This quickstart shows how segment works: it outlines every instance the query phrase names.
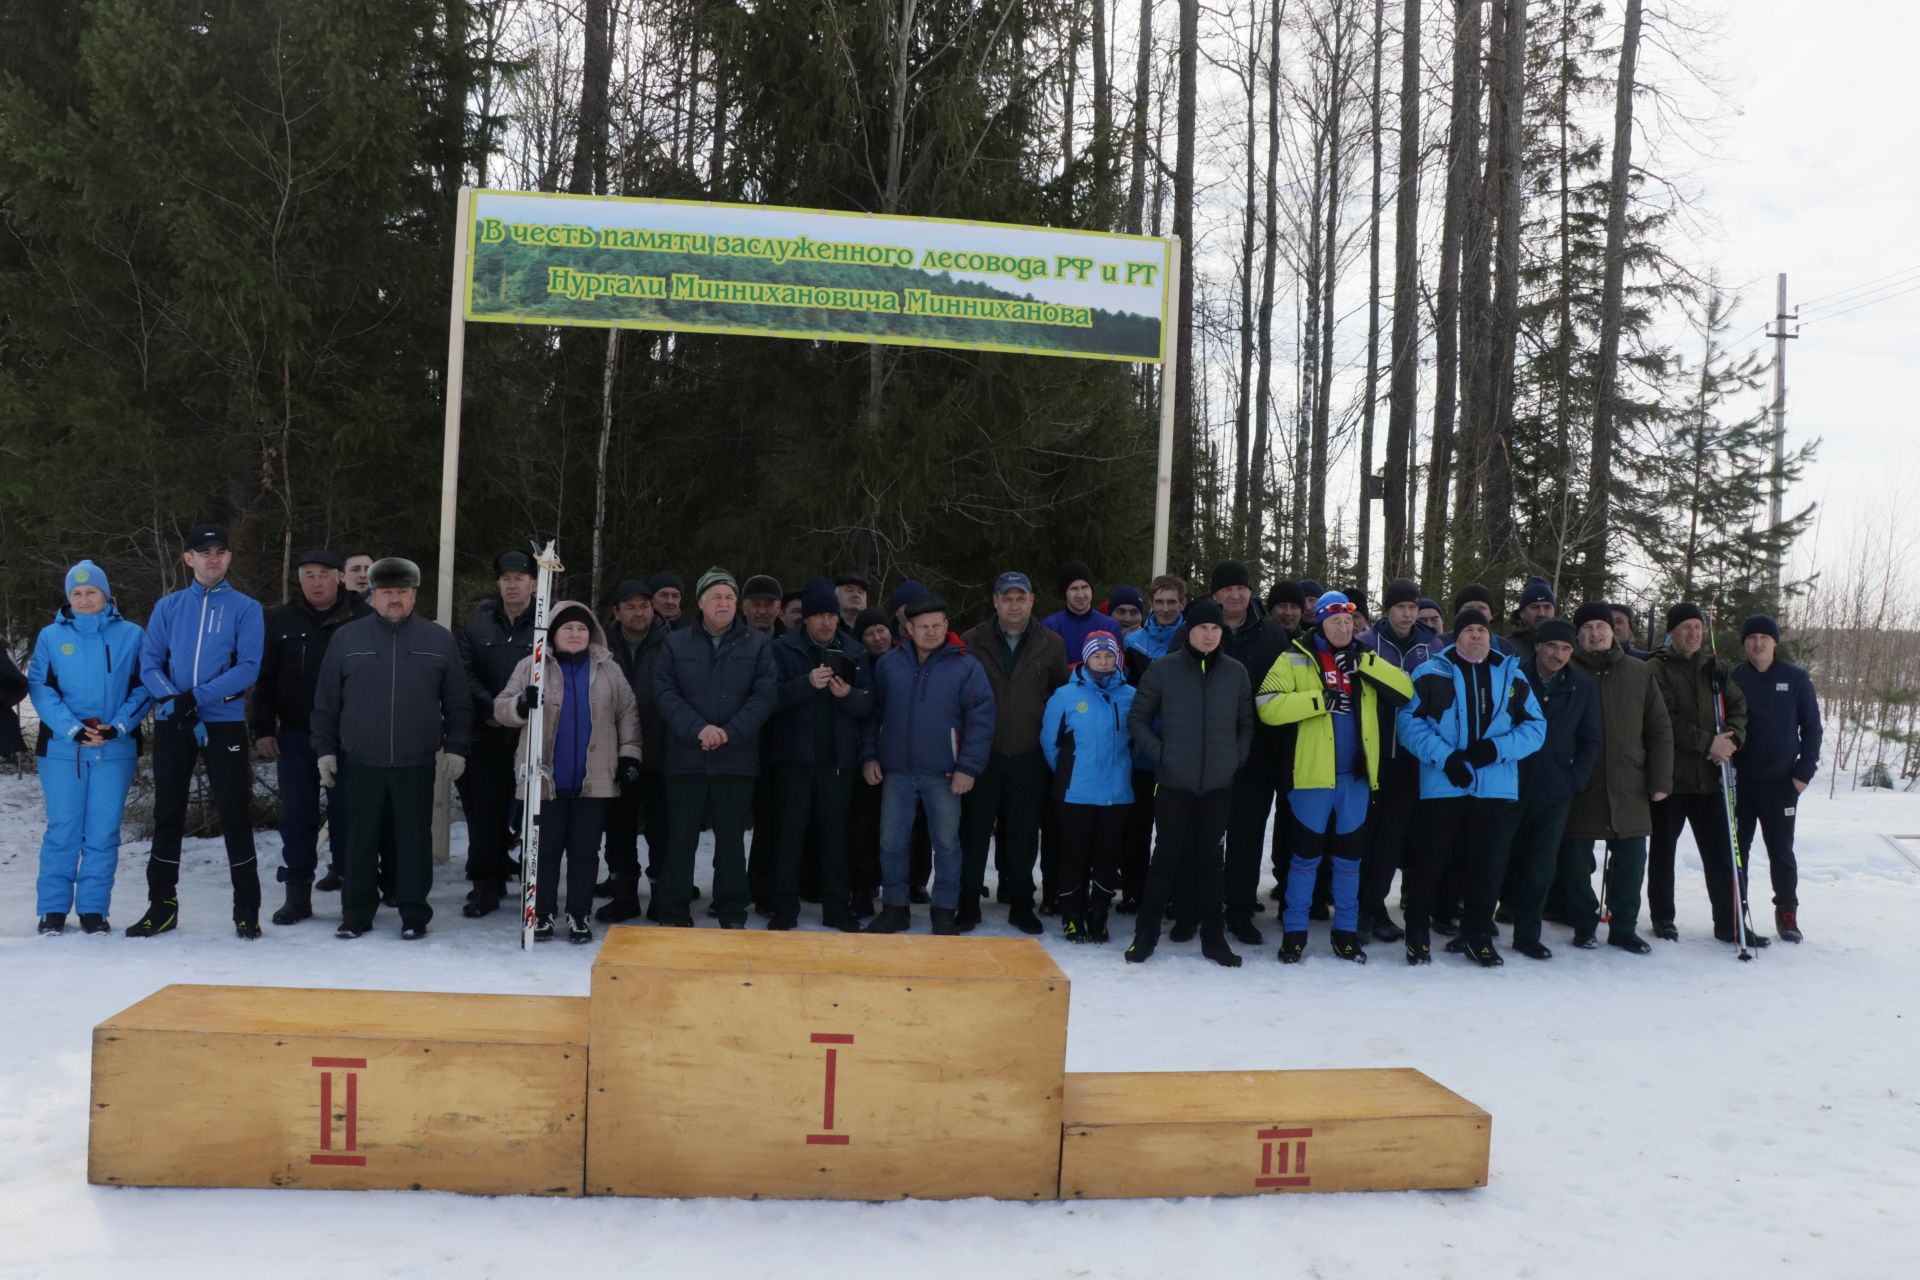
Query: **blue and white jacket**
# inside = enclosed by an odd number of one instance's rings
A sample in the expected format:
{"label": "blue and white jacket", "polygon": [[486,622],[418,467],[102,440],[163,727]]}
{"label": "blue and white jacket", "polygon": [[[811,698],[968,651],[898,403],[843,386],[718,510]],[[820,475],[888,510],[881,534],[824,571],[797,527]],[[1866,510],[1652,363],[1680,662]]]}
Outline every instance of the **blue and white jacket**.
{"label": "blue and white jacket", "polygon": [[[1491,682],[1492,716],[1480,724],[1466,663],[1455,659],[1452,645],[1420,666],[1413,675],[1414,700],[1398,711],[1399,740],[1420,759],[1420,795],[1423,800],[1466,796],[1512,800],[1518,799],[1518,761],[1539,750],[1546,737],[1546,722],[1534,689],[1521,670],[1520,659],[1493,649],[1481,665]],[[1495,762],[1475,770],[1467,788],[1455,787],[1443,770],[1449,756],[1478,739],[1490,740],[1495,748]]]}
{"label": "blue and white jacket", "polygon": [[[140,680],[143,628],[124,619],[110,602],[101,614],[76,614],[67,606],[39,634],[30,659],[28,677],[30,698],[43,726],[35,754],[52,759],[124,759],[139,753],[135,735],[152,701]],[[101,746],[84,748],[75,742],[89,718],[114,727],[117,735]]]}
{"label": "blue and white jacket", "polygon": [[1068,681],[1051,694],[1043,715],[1040,744],[1049,767],[1054,770],[1054,793],[1063,803],[1097,806],[1132,804],[1133,743],[1126,723],[1137,691],[1117,671],[1103,677],[1092,674],[1083,665],[1075,667]]}
{"label": "blue and white jacket", "polygon": [[190,690],[194,695],[198,719],[208,723],[245,721],[245,695],[257,679],[264,647],[264,622],[262,606],[224,581],[209,589],[195,581],[186,588],[164,596],[155,605],[147,626],[141,656],[141,679],[160,706],[157,718],[168,719],[172,708],[166,700]]}

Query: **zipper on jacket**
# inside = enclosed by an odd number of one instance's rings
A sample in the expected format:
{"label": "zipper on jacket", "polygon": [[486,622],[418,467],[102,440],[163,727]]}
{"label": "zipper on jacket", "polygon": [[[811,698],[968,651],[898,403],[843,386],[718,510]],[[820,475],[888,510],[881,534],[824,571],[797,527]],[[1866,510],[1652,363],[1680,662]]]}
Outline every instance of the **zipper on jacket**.
{"label": "zipper on jacket", "polygon": [[200,683],[199,676],[201,652],[205,634],[207,610],[207,604],[211,593],[203,591],[200,607],[200,613],[196,636],[196,643],[192,674],[192,682],[189,691]]}
{"label": "zipper on jacket", "polygon": [[398,631],[390,639],[390,698],[388,719],[389,723],[389,767],[395,763],[396,756],[395,733],[394,723],[397,709],[397,661],[399,645]]}

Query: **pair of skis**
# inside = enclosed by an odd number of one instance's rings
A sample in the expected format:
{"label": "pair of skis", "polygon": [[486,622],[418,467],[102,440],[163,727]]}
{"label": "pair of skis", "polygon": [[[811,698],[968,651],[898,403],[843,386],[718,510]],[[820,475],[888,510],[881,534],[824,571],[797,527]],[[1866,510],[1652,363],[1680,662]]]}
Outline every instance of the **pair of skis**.
{"label": "pair of skis", "polygon": [[565,568],[556,555],[554,542],[549,540],[543,550],[536,547],[537,584],[534,604],[531,664],[528,686],[535,694],[527,715],[526,746],[519,770],[524,786],[521,874],[523,888],[521,948],[528,951],[534,946],[537,921],[536,900],[539,870],[540,832],[539,818],[545,783],[550,767],[544,759],[545,669],[548,646],[548,623],[554,576]]}
{"label": "pair of skis", "polygon": [[[1737,784],[1735,773],[1729,759],[1719,765],[1730,847],[1733,900],[1736,906],[1735,946],[1737,958],[1743,962],[1753,960],[1755,954],[1746,941],[1754,933],[1744,873],[1744,857],[1737,824],[1736,792]],[[1714,632],[1715,612],[1709,612],[1706,629],[1711,661],[1711,689],[1714,701],[1715,737],[1726,729],[1724,688]]]}

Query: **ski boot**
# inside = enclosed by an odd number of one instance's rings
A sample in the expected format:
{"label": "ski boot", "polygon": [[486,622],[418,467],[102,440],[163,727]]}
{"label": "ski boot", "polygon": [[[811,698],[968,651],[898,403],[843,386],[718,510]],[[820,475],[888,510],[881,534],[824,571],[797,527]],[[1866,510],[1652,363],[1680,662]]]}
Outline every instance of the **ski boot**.
{"label": "ski boot", "polygon": [[536,918],[533,936],[535,942],[547,942],[552,940],[554,936],[554,922],[551,914],[539,914]]}
{"label": "ski boot", "polygon": [[1331,948],[1334,955],[1339,958],[1360,964],[1367,963],[1367,954],[1364,949],[1363,936],[1356,932],[1334,930],[1331,936]]}
{"label": "ski boot", "polygon": [[1504,965],[1504,960],[1490,938],[1468,945],[1467,954],[1483,968],[1496,968]]}
{"label": "ski boot", "polygon": [[41,935],[60,935],[64,933],[66,922],[66,912],[51,912],[45,914],[40,918],[37,928],[37,933]]}
{"label": "ski boot", "polygon": [[97,913],[81,912],[80,917],[80,922],[83,934],[105,934],[111,932],[111,925],[103,914]]}
{"label": "ski boot", "polygon": [[1304,931],[1290,931],[1284,933],[1277,955],[1280,962],[1284,964],[1296,964],[1301,961],[1308,939],[1308,933]]}
{"label": "ski boot", "polygon": [[568,940],[571,944],[578,945],[589,943],[594,939],[588,915],[569,913],[567,917],[568,927]]}
{"label": "ski boot", "polygon": [[148,910],[136,923],[124,930],[127,937],[150,937],[174,930],[177,926],[177,899],[150,902]]}

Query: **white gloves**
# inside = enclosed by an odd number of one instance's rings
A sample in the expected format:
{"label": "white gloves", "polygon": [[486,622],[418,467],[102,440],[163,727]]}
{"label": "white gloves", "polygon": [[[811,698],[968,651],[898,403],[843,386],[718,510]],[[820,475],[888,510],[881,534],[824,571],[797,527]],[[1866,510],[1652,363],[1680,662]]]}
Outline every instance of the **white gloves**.
{"label": "white gloves", "polygon": [[448,753],[445,757],[449,781],[458,781],[464,772],[466,761],[462,755]]}
{"label": "white gloves", "polygon": [[330,754],[318,757],[317,764],[318,775],[323,787],[331,788],[336,785],[338,770],[338,761],[336,756]]}

